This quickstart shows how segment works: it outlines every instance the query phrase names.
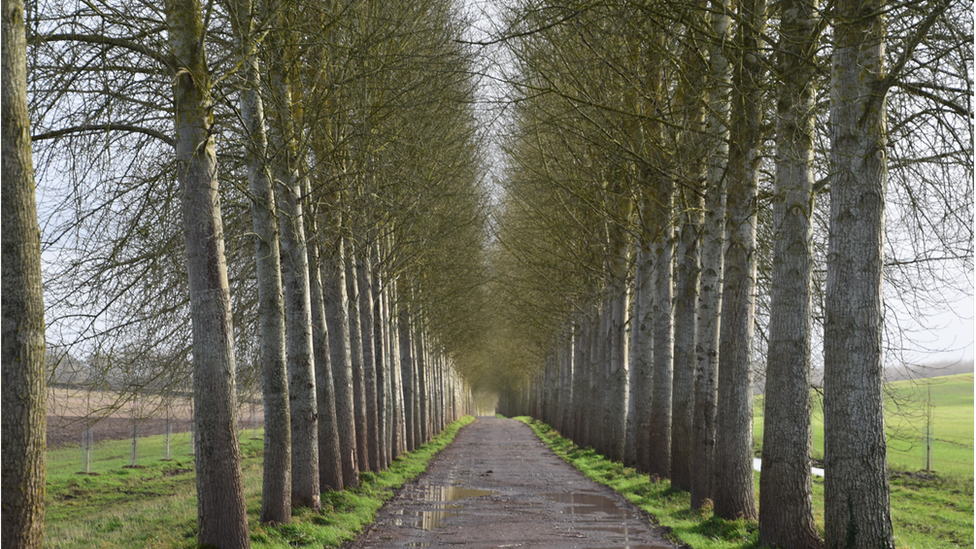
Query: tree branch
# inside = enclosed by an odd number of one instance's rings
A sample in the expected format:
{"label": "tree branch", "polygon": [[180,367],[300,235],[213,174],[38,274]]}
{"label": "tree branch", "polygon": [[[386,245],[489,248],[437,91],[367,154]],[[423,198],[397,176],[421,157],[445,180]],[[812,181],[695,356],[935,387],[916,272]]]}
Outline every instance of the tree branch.
{"label": "tree branch", "polygon": [[129,124],[109,124],[93,124],[70,127],[34,135],[30,138],[34,141],[53,139],[73,134],[86,133],[106,132],[114,130],[122,131],[130,133],[140,133],[157,139],[167,144],[175,149],[175,140],[172,138],[158,131],[142,127]]}
{"label": "tree branch", "polygon": [[153,59],[168,69],[172,75],[176,73],[175,69],[170,59],[165,55],[130,40],[97,35],[89,35],[68,33],[65,34],[38,35],[36,39],[43,42],[56,42],[71,41],[91,44],[106,45],[126,49]]}

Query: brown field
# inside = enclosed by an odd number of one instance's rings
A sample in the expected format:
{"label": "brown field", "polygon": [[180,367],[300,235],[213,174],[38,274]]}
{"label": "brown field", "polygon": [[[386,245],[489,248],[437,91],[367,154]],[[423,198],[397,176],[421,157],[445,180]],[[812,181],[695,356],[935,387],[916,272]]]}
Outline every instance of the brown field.
{"label": "brown field", "polygon": [[[172,424],[172,433],[185,432],[189,430],[191,415],[191,400],[186,397],[173,397],[165,399],[158,395],[152,395],[129,398],[116,392],[59,387],[48,388],[47,417],[47,444],[50,449],[81,443],[83,430],[87,428],[93,429],[95,440],[124,439],[131,436],[132,425],[138,425],[140,437],[164,434],[166,423]],[[239,410],[240,428],[246,428],[263,424],[263,410],[261,406],[245,403]]]}

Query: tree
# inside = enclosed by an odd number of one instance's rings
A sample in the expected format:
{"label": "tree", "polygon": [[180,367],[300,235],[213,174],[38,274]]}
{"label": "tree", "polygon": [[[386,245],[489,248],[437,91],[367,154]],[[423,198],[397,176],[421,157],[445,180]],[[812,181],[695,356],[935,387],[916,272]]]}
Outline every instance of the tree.
{"label": "tree", "polygon": [[825,480],[825,543],[827,548],[894,548],[890,511],[882,387],[883,375],[882,350],[883,308],[882,298],[883,250],[887,177],[887,140],[885,96],[891,83],[886,81],[884,61],[886,37],[883,0],[857,1],[842,0],[834,6],[830,122],[830,225],[825,304],[824,393],[825,469],[830,471]]}
{"label": "tree", "polygon": [[810,398],[810,357],[811,353],[814,188],[815,100],[816,49],[821,28],[817,0],[799,0],[779,4],[780,25],[775,70],[777,85],[777,143],[776,176],[773,203],[773,262],[764,409],[763,461],[760,479],[760,542],[765,545],[794,549],[818,549],[822,543],[814,521],[812,504]]}
{"label": "tree", "polygon": [[291,462],[291,423],[285,349],[285,316],[282,288],[276,202],[273,181],[267,161],[267,144],[259,62],[252,1],[248,0],[228,2],[240,57],[244,66],[245,86],[241,93],[241,117],[248,140],[245,145],[255,242],[255,258],[258,289],[258,304],[261,372],[265,431],[261,523],[289,524],[291,518],[292,493]]}
{"label": "tree", "polygon": [[306,148],[301,141],[303,118],[303,92],[299,74],[302,60],[290,34],[294,31],[295,6],[273,3],[269,9],[281,11],[278,28],[270,33],[270,48],[278,58],[269,61],[269,82],[273,103],[271,156],[276,180],[282,259],[281,263],[285,305],[286,351],[292,442],[292,506],[306,506],[317,512],[321,507],[319,484],[318,427],[318,411],[313,350],[310,271],[305,227],[304,180],[306,176],[303,167]]}
{"label": "tree", "polygon": [[725,0],[712,0],[711,19],[712,40],[709,46],[709,66],[706,90],[707,112],[704,141],[707,149],[704,212],[702,228],[701,272],[697,314],[695,390],[693,419],[695,467],[691,493],[691,508],[698,509],[713,497],[715,429],[724,265],[723,250],[726,232],[725,216],[727,199],[725,182],[729,145],[729,125],[731,74],[731,66],[725,50],[731,27],[731,3]]}
{"label": "tree", "polygon": [[172,82],[175,108],[177,174],[183,189],[183,213],[193,332],[195,453],[197,476],[199,544],[220,547],[250,547],[236,421],[235,370],[232,319],[218,194],[217,166],[212,129],[211,81],[205,53],[205,31],[201,6],[197,0],[167,0],[165,7],[171,53],[178,70]]}
{"label": "tree", "polygon": [[757,519],[752,464],[752,356],[755,319],[757,253],[757,199],[763,112],[763,67],[762,38],[766,23],[766,0],[748,0],[739,4],[738,27],[734,40],[735,54],[733,74],[730,147],[727,173],[727,242],[725,256],[718,383],[718,409],[722,411],[716,418],[716,439],[713,493],[715,515],[725,518]]}
{"label": "tree", "polygon": [[38,548],[42,545],[44,516],[46,432],[46,377],[44,305],[41,272],[40,236],[34,190],[34,180],[27,98],[26,43],[23,3],[19,0],[3,0],[1,17],[2,39],[0,63],[2,70],[2,202],[0,237],[2,241],[2,412],[2,520],[2,543],[5,547]]}

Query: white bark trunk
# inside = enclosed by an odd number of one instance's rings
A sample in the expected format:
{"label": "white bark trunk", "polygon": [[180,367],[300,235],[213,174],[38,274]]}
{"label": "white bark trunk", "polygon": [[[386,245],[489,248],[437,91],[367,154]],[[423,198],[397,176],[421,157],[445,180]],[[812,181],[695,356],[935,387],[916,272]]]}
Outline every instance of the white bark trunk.
{"label": "white bark trunk", "polygon": [[291,416],[289,406],[285,348],[285,313],[283,300],[276,201],[273,182],[267,162],[267,143],[260,71],[253,31],[253,6],[250,0],[236,0],[229,3],[233,13],[232,20],[245,74],[245,86],[241,94],[241,118],[249,139],[245,153],[248,166],[248,177],[255,242],[255,258],[257,275],[260,354],[265,425],[265,453],[263,469],[261,523],[289,524],[291,520]]}
{"label": "white bark trunk", "polygon": [[756,277],[756,202],[762,134],[762,36],[766,19],[766,0],[747,0],[740,4],[740,20],[735,42],[738,51],[734,74],[731,127],[731,142],[727,175],[727,223],[728,237],[725,260],[720,351],[718,408],[721,412],[716,419],[716,449],[714,485],[714,513],[726,519],[744,518],[757,519],[752,462],[752,425],[753,413],[752,362]]}
{"label": "white bark trunk", "polygon": [[780,29],[781,39],[777,52],[777,116],[778,120],[775,192],[773,204],[773,261],[764,410],[763,465],[760,480],[760,539],[762,544],[790,549],[818,549],[822,543],[814,521],[812,503],[810,397],[810,366],[812,315],[812,268],[813,264],[812,231],[814,171],[815,67],[814,56],[818,40],[818,2],[814,0],[791,0],[782,4]]}
{"label": "white bark trunk", "polygon": [[825,308],[825,379],[824,384],[825,470],[825,540],[827,548],[894,548],[890,511],[882,390],[883,371],[882,352],[883,305],[882,292],[883,249],[887,176],[887,137],[884,81],[885,33],[883,0],[860,2],[845,0],[835,5],[835,49],[832,60],[830,131],[831,138],[830,189],[831,206]]}
{"label": "white bark trunk", "polygon": [[695,467],[691,495],[691,507],[698,510],[713,496],[712,483],[714,464],[716,400],[723,284],[726,198],[724,182],[728,152],[728,117],[730,109],[729,92],[731,81],[730,65],[724,53],[724,44],[728,41],[730,24],[730,3],[726,0],[712,1],[712,29],[716,39],[709,53],[710,73],[713,84],[708,90],[707,149],[710,153],[706,163],[706,187],[701,258],[701,273],[696,336],[695,406],[693,419]]}
{"label": "white bark trunk", "polygon": [[[326,247],[326,255],[323,259],[323,266],[326,314],[330,346],[330,356],[336,399],[336,415],[340,442],[343,477],[343,483],[346,488],[359,486],[359,474],[354,413],[352,371],[349,336],[348,301],[346,290],[343,243],[340,237]],[[334,226],[336,233],[339,227]]]}
{"label": "white bark trunk", "polygon": [[177,172],[183,191],[183,218],[186,247],[193,345],[195,450],[198,508],[199,544],[235,548],[250,546],[243,486],[236,416],[235,371],[233,331],[219,201],[216,157],[212,132],[212,110],[209,73],[205,55],[205,31],[200,3],[195,0],[168,0],[165,5],[170,51],[179,64],[179,72],[173,79],[175,115]]}

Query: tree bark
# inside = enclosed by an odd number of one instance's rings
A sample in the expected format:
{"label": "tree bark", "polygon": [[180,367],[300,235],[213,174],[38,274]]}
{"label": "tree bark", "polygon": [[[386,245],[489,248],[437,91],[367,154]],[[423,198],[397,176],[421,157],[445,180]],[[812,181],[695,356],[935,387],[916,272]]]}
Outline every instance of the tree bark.
{"label": "tree bark", "polygon": [[277,174],[282,253],[282,268],[286,321],[286,350],[292,433],[292,505],[307,507],[317,512],[321,507],[319,486],[318,429],[318,408],[316,394],[312,342],[312,326],[308,255],[305,235],[301,177],[299,173],[294,112],[292,106],[293,83],[287,71],[275,70],[271,75],[278,85],[281,104],[277,106],[278,146]]}
{"label": "tree bark", "polygon": [[364,243],[357,247],[356,262],[357,284],[359,291],[359,308],[363,363],[366,448],[369,470],[374,471],[381,471],[379,448],[379,426],[377,380],[377,361],[379,348],[375,346],[374,325],[374,303],[371,264],[368,256],[370,244]]}
{"label": "tree bark", "polygon": [[[319,492],[343,490],[344,486],[335,389],[331,364],[331,348],[325,310],[324,288],[321,275],[321,264],[318,240],[309,243],[309,258],[311,271],[312,323],[316,394],[318,414]],[[318,233],[313,214],[310,218],[310,231],[314,236]]]}
{"label": "tree bark", "polygon": [[2,546],[30,549],[42,547],[44,516],[46,433],[46,349],[39,227],[35,195],[27,95],[25,12],[22,0],[3,0],[1,57],[2,81],[2,189],[0,238],[2,242],[2,372],[2,463]]}
{"label": "tree bark", "polygon": [[245,86],[241,94],[241,118],[249,138],[245,150],[247,164],[253,228],[255,236],[255,257],[257,278],[261,376],[265,424],[264,438],[265,448],[263,468],[261,523],[289,524],[291,520],[291,430],[285,350],[285,313],[283,300],[276,201],[273,181],[266,162],[267,146],[263,100],[261,94],[261,77],[253,31],[253,3],[249,0],[235,0],[228,3],[245,74]]}
{"label": "tree bark", "polygon": [[[610,384],[607,388],[609,396],[610,405],[607,410],[611,427],[609,431],[610,453],[606,456],[615,461],[623,461],[625,451],[628,402],[628,375],[626,325],[629,296],[626,283],[626,274],[629,262],[629,247],[622,231],[614,231],[618,233],[615,238],[616,244],[613,255],[608,308],[610,337],[607,342],[608,346],[609,372]],[[623,219],[630,218],[631,200],[625,200],[620,209],[620,214]]]}
{"label": "tree bark", "polygon": [[415,424],[417,420],[414,407],[415,395],[415,381],[411,324],[408,309],[406,303],[400,302],[398,306],[398,339],[403,392],[405,432],[405,450],[409,452],[415,450],[417,445]]}
{"label": "tree bark", "polygon": [[694,190],[686,188],[681,191],[683,205],[680,216],[681,226],[677,247],[674,319],[674,334],[672,402],[671,473],[671,486],[689,492],[692,488],[694,455],[693,448],[694,377],[695,373],[696,311],[699,289],[700,268],[698,255],[701,204]]}
{"label": "tree bark", "polygon": [[635,289],[636,293],[634,336],[637,340],[634,346],[635,354],[632,363],[635,401],[635,448],[636,466],[639,471],[647,473],[650,469],[651,394],[653,370],[653,316],[652,312],[653,296],[653,272],[654,266],[653,251],[650,246],[651,237],[648,233],[641,236],[642,243],[639,247],[635,276]]}
{"label": "tree bark", "polygon": [[365,382],[360,307],[360,295],[354,246],[351,242],[347,243],[346,279],[349,307],[349,336],[352,367],[354,414],[356,429],[356,439],[358,466],[360,471],[370,471],[368,451],[368,431],[366,413]]}
{"label": "tree bark", "polygon": [[415,370],[417,387],[418,415],[419,438],[418,445],[426,444],[431,438],[430,434],[429,377],[429,347],[427,339],[421,328],[422,322],[417,322],[415,326],[416,334],[415,339],[417,347],[415,358]]}
{"label": "tree bark", "polygon": [[242,476],[236,416],[235,371],[233,332],[218,191],[217,167],[212,130],[213,121],[209,73],[205,56],[203,16],[199,0],[167,0],[165,6],[170,50],[177,67],[177,73],[172,81],[174,93],[177,173],[183,190],[183,215],[192,324],[196,477],[197,481],[199,544],[218,547],[241,548],[250,546]]}
{"label": "tree bark", "polygon": [[674,329],[673,270],[674,241],[672,237],[673,183],[663,176],[655,181],[656,190],[650,198],[646,211],[652,212],[650,218],[654,220],[653,237],[654,266],[652,275],[654,298],[651,306],[653,337],[652,378],[650,414],[649,455],[648,473],[663,479],[670,478],[671,460],[671,439]]}
{"label": "tree bark", "polygon": [[728,164],[727,219],[728,240],[726,249],[721,328],[718,409],[723,412],[717,416],[714,483],[714,513],[726,519],[742,518],[753,520],[757,519],[752,462],[752,421],[753,413],[752,372],[756,271],[756,202],[762,134],[762,36],[766,20],[766,0],[747,0],[740,3],[739,26],[735,41],[738,56],[735,65],[731,117],[731,143]]}
{"label": "tree bark", "polygon": [[708,113],[706,125],[706,149],[709,153],[706,163],[705,201],[701,257],[701,272],[697,319],[696,343],[695,398],[693,423],[695,464],[691,495],[691,508],[700,510],[713,496],[713,485],[715,442],[715,421],[717,405],[717,388],[724,266],[724,257],[726,196],[724,183],[728,153],[728,117],[730,109],[729,93],[731,82],[730,65],[723,49],[729,37],[730,17],[728,0],[712,1],[711,26],[715,39],[709,53],[710,75],[712,83],[707,89]]}
{"label": "tree bark", "polygon": [[[356,430],[354,412],[352,370],[349,336],[348,299],[346,291],[344,248],[342,237],[337,237],[326,250],[326,255],[323,259],[323,271],[326,275],[324,282],[326,314],[330,347],[330,360],[336,397],[335,405],[341,453],[343,484],[345,488],[353,488],[359,486],[359,473],[356,442]],[[338,233],[338,222],[332,228]]]}
{"label": "tree bark", "polygon": [[380,470],[385,470],[391,461],[390,450],[392,443],[392,434],[389,429],[392,423],[391,402],[391,387],[389,369],[390,362],[388,325],[387,318],[388,314],[385,296],[386,289],[381,285],[381,276],[379,265],[378,245],[374,245],[371,249],[371,255],[372,277],[371,284],[373,307],[373,326],[374,348],[377,396],[377,429],[379,464]]}
{"label": "tree bark", "polygon": [[894,548],[891,525],[882,393],[883,370],[882,353],[883,306],[882,291],[883,253],[887,175],[886,147],[887,143],[884,57],[885,51],[884,0],[857,1],[843,0],[833,7],[835,48],[832,59],[830,127],[830,220],[825,307],[825,369],[824,392],[825,454],[825,542],[829,549]]}
{"label": "tree bark", "polygon": [[773,203],[773,262],[766,377],[759,528],[761,544],[789,549],[820,549],[822,543],[814,521],[812,503],[810,399],[810,363],[812,319],[812,239],[815,100],[815,56],[818,39],[818,4],[816,0],[792,0],[781,4],[780,42],[777,51],[777,115],[778,121],[775,192]]}
{"label": "tree bark", "polygon": [[396,277],[390,279],[387,290],[384,294],[384,300],[388,313],[388,343],[390,363],[389,367],[391,390],[391,410],[392,414],[391,437],[391,451],[390,456],[391,462],[406,451],[405,412],[404,385],[400,361],[399,324],[398,312],[395,304],[397,294]]}

